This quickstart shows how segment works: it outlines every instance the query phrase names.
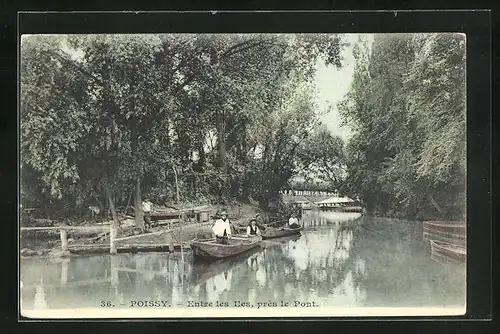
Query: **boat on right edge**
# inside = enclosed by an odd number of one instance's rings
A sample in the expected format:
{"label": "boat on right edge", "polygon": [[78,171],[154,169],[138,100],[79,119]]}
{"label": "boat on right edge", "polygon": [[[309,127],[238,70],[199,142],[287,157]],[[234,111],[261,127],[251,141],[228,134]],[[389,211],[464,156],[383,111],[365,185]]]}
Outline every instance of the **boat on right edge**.
{"label": "boat on right edge", "polygon": [[465,263],[467,257],[466,252],[466,248],[462,246],[447,243],[434,240],[430,240],[431,250],[431,259],[438,262],[444,262]]}
{"label": "boat on right edge", "polygon": [[462,221],[423,221],[423,240],[430,242],[430,251],[431,259],[437,262],[444,263],[454,262],[455,263],[466,263],[466,223]]}
{"label": "boat on right edge", "polygon": [[433,240],[451,244],[465,247],[466,243],[466,223],[461,221],[423,221],[423,238],[428,241]]}

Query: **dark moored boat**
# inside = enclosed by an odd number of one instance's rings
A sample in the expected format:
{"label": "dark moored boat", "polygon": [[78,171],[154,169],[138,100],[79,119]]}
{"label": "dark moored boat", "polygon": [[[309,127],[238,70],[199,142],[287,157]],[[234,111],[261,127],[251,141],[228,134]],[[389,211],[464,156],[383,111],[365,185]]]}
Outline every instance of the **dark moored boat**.
{"label": "dark moored boat", "polygon": [[193,257],[196,259],[220,259],[229,257],[240,254],[259,246],[262,239],[261,237],[238,237],[234,236],[229,239],[227,245],[216,243],[215,238],[207,239],[196,239],[190,242],[190,246],[193,252]]}
{"label": "dark moored boat", "polygon": [[265,228],[267,229],[261,232],[262,239],[266,239],[279,238],[294,235],[299,234],[303,227],[293,228],[287,227],[284,227],[280,228]]}
{"label": "dark moored boat", "polygon": [[462,246],[466,246],[466,225],[464,222],[442,221],[423,221],[423,236],[424,240],[433,240],[451,244],[454,244]]}
{"label": "dark moored boat", "polygon": [[431,258],[436,261],[441,262],[453,262],[460,263],[466,261],[466,248],[464,247],[434,240],[430,240],[431,248]]}

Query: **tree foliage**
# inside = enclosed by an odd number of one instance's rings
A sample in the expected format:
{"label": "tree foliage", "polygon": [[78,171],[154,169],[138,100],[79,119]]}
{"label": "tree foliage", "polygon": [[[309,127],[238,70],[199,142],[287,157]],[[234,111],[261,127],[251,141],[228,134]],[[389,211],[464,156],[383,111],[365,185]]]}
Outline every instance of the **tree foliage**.
{"label": "tree foliage", "polygon": [[[54,207],[62,203],[73,212],[98,203],[103,209],[115,203],[122,207],[133,192],[136,208],[140,208],[141,192],[160,204],[176,202],[176,174],[181,200],[223,202],[233,199],[257,199],[264,209],[297,170],[313,163],[315,158],[304,153],[304,145],[317,130],[318,109],[313,102],[312,80],[316,61],[320,56],[333,66],[341,66],[341,51],[345,44],[337,35],[65,35],[23,36],[21,46],[21,150],[23,202]],[[69,209],[60,211],[62,215],[69,215]],[[141,223],[140,214],[135,221]]]}
{"label": "tree foliage", "polygon": [[345,156],[348,173],[343,190],[360,196],[369,211],[385,214],[415,218],[463,219],[465,202],[465,114],[465,36],[458,34],[426,34],[408,35],[376,35],[371,46],[366,40],[361,40],[354,48],[356,63],[354,78],[349,93],[339,105],[344,121],[351,127],[354,133],[345,150]]}

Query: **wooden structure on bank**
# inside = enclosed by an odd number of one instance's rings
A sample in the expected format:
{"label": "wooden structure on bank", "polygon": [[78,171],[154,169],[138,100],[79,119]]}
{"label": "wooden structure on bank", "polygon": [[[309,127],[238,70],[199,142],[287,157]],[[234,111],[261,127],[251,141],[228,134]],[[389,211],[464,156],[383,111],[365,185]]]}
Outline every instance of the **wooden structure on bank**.
{"label": "wooden structure on bank", "polygon": [[[172,252],[176,250],[189,249],[188,243],[176,243],[172,242],[162,243],[141,243],[123,244],[122,241],[130,240],[135,238],[154,235],[150,233],[127,237],[118,238],[116,229],[111,225],[104,225],[102,226],[65,226],[43,227],[21,227],[21,231],[42,230],[46,231],[55,230],[60,232],[61,250],[63,253],[84,254],[91,254],[108,253],[112,254],[121,253],[150,252]],[[74,244],[70,245],[68,241],[68,230],[76,230],[88,232],[90,231],[101,232],[110,232],[109,244]],[[161,233],[167,233],[171,230],[166,230]]]}
{"label": "wooden structure on bank", "polygon": [[[21,227],[21,232],[24,231],[59,231],[61,244],[61,249],[64,253],[69,251],[68,237],[67,234],[69,230],[76,230],[88,232],[106,232],[112,230],[111,225],[91,226],[74,226],[60,225],[62,226],[38,227]],[[110,238],[110,243],[112,243],[111,240],[113,238]]]}
{"label": "wooden structure on bank", "polygon": [[169,220],[173,220],[177,219],[181,216],[186,218],[190,218],[195,221],[199,223],[201,222],[205,222],[209,221],[210,217],[210,209],[204,206],[202,207],[196,207],[191,209],[175,210],[157,210],[151,213],[151,220],[154,221]]}
{"label": "wooden structure on bank", "polygon": [[[112,224],[104,224],[92,226],[70,226],[66,225],[54,226],[20,227],[21,232],[26,231],[59,231],[62,255],[66,255],[70,253],[79,254],[85,254],[108,253],[112,254],[128,252],[132,253],[139,252],[171,252],[178,250],[189,249],[188,243],[175,243],[171,240],[167,242],[162,241],[153,243],[148,243],[134,242],[127,245],[127,241],[131,241],[146,237],[147,238],[160,234],[173,232],[171,228],[158,232],[148,233],[118,238],[118,228]],[[68,241],[68,231],[74,231],[104,233],[109,232],[109,244],[70,244]],[[207,211],[196,211],[192,209],[184,211],[194,212],[198,222],[209,221]],[[180,210],[174,213],[178,218]]]}

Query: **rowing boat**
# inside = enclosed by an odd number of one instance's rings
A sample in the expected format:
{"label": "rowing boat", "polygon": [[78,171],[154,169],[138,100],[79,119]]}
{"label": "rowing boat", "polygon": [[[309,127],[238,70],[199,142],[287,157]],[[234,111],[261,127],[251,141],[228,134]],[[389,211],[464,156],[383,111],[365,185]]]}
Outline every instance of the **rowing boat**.
{"label": "rowing boat", "polygon": [[447,243],[434,240],[430,240],[431,248],[431,258],[436,261],[440,262],[444,261],[460,263],[466,261],[466,248],[461,246]]}
{"label": "rowing boat", "polygon": [[215,238],[205,239],[195,239],[190,242],[190,246],[193,252],[193,257],[196,259],[220,259],[229,257],[246,252],[260,245],[262,239],[260,236],[250,237],[233,236],[228,240],[228,244],[218,244]]}
{"label": "rowing boat", "polygon": [[423,221],[423,236],[424,240],[433,240],[451,244],[454,244],[462,246],[466,246],[466,224],[463,222],[432,221],[431,221]]}
{"label": "rowing boat", "polygon": [[261,232],[261,235],[264,240],[266,239],[279,238],[294,235],[299,234],[303,227],[293,228],[287,227],[283,227],[281,228],[268,228],[265,230]]}

